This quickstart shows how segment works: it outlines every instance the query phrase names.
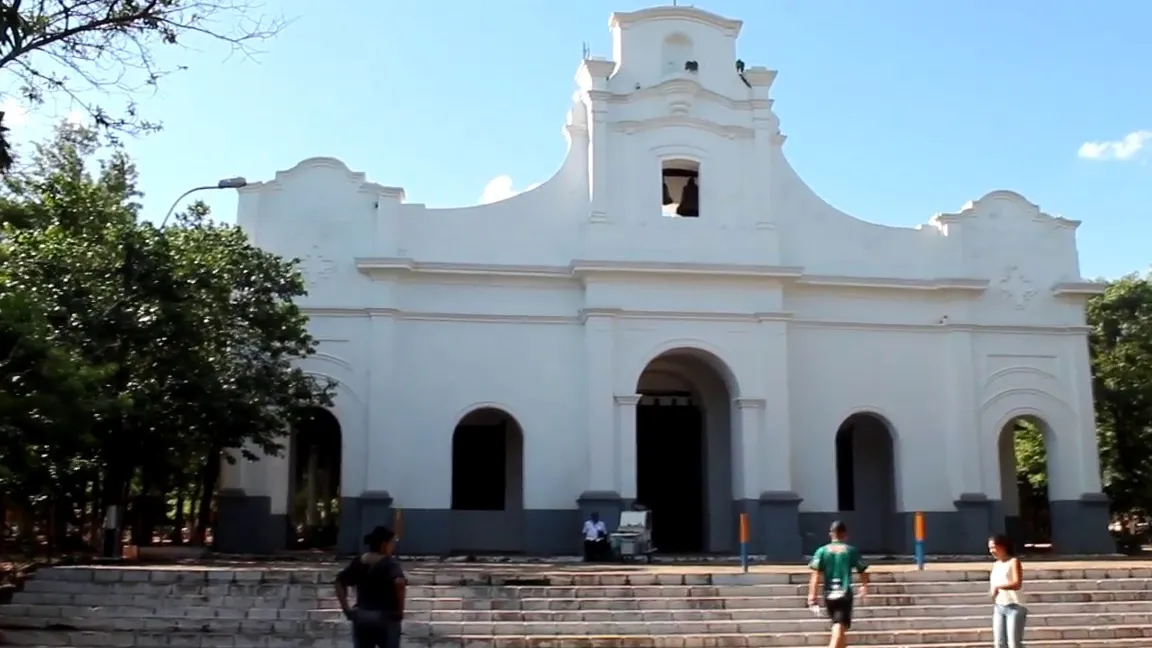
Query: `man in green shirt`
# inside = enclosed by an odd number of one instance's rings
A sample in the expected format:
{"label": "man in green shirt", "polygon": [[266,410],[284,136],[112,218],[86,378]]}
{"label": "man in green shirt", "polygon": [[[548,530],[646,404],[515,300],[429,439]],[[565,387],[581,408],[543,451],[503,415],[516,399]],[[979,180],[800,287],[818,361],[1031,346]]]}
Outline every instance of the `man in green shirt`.
{"label": "man in green shirt", "polygon": [[818,603],[817,593],[822,581],[823,604],[832,624],[832,635],[828,648],[845,648],[847,644],[847,630],[851,627],[853,603],[852,575],[855,571],[860,577],[859,597],[863,598],[867,593],[868,576],[866,572],[868,566],[856,548],[847,543],[847,527],[842,521],[832,523],[830,531],[830,542],[816,550],[809,564],[811,574],[808,591],[808,605],[814,608]]}

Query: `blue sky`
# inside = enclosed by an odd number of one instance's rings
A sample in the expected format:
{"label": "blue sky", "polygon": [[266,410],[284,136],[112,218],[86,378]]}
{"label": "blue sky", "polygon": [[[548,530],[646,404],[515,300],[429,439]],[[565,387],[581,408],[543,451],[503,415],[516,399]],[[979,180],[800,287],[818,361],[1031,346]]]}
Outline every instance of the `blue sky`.
{"label": "blue sky", "polygon": [[[1091,278],[1147,270],[1152,260],[1152,67],[1152,3],[1124,0],[1101,3],[973,0],[768,0],[761,2],[707,0],[696,6],[745,22],[738,53],[749,65],[765,65],[780,72],[773,91],[789,158],[803,178],[830,203],[866,220],[897,226],[912,226],[997,188],[1017,190],[1047,211],[1083,221],[1079,234],[1083,272]],[[584,41],[595,55],[610,56],[608,14],[650,6],[634,0],[496,0],[492,2],[383,2],[379,0],[284,0],[267,4],[295,21],[252,62],[207,43],[161,54],[165,62],[187,64],[190,69],[165,79],[159,93],[141,100],[147,116],[164,120],[165,131],[128,144],[141,169],[148,213],[157,219],[185,188],[236,174],[260,181],[308,156],[334,155],[381,184],[405,187],[410,201],[445,207],[476,203],[492,179],[507,175],[516,190],[548,178],[561,162],[565,144],[560,132]],[[234,218],[235,193],[206,195],[218,218]],[[31,114],[23,134],[37,133],[49,110]],[[56,104],[51,110],[66,115],[70,107]]]}

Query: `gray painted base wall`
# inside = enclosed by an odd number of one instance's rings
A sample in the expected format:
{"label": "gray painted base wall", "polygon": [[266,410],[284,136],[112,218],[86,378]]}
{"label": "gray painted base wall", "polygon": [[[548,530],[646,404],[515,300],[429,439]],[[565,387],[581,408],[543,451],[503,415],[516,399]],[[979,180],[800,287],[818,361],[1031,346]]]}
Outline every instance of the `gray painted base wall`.
{"label": "gray painted base wall", "polygon": [[[417,555],[444,555],[463,552],[538,555],[574,555],[581,552],[580,525],[593,510],[611,525],[631,503],[612,492],[586,492],[577,501],[576,509],[510,511],[455,511],[444,509],[402,509],[401,552]],[[737,529],[740,512],[749,514],[750,553],[775,561],[794,561],[827,541],[828,528],[835,519],[848,524],[851,541],[867,554],[912,555],[914,513],[904,512],[875,515],[859,512],[799,512],[800,499],[794,492],[763,493],[759,499],[734,501],[732,526]],[[271,515],[270,498],[246,495],[238,491],[224,491],[219,494],[216,550],[227,553],[266,554],[286,548],[289,535],[288,522],[284,515]],[[955,511],[925,513],[927,554],[984,554],[989,535],[1013,530],[1012,520],[1005,520],[1001,503],[976,494],[964,494],[955,503]],[[1107,528],[1109,503],[1098,494],[1089,494],[1076,501],[1053,501],[1051,505],[1055,550],[1062,554],[1108,554],[1117,550]],[[376,525],[395,526],[396,512],[391,495],[381,492],[341,500],[341,526],[337,549],[344,554],[361,550],[363,537]]]}
{"label": "gray painted base wall", "polygon": [[271,514],[271,498],[247,495],[242,491],[221,490],[217,497],[217,522],[214,531],[214,546],[216,550],[225,553],[266,554],[286,549],[289,527],[287,516]]}

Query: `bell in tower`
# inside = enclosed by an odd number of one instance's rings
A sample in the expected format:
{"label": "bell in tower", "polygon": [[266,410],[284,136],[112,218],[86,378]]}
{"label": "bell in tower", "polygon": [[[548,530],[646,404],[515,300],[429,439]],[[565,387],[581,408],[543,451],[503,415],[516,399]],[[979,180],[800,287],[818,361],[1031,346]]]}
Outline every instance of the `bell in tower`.
{"label": "bell in tower", "polygon": [[662,198],[663,212],[666,216],[677,217],[698,217],[700,212],[698,179],[699,173],[697,164],[686,160],[673,160],[664,163],[662,170]]}
{"label": "bell in tower", "polygon": [[682,217],[699,217],[699,188],[694,175],[688,177],[682,190],[680,202],[677,210],[677,214]]}

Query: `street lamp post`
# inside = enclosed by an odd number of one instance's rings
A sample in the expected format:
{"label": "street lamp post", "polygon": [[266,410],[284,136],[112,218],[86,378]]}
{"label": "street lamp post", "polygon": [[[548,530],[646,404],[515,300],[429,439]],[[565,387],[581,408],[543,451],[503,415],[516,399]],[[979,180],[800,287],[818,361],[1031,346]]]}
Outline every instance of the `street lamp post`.
{"label": "street lamp post", "polygon": [[243,177],[239,177],[220,179],[215,185],[207,185],[195,187],[184,192],[174,201],[161,222],[159,227],[163,228],[181,202],[190,195],[197,192],[209,190],[230,189],[240,189],[248,185],[247,180]]}
{"label": "street lamp post", "polygon": [[[106,509],[101,550],[101,555],[106,558],[121,558],[123,550],[122,543],[123,525],[122,504],[111,504]],[[164,228],[180,203],[191,194],[205,190],[238,189],[248,186],[247,180],[242,177],[220,179],[216,184],[195,187],[184,192],[173,202],[160,224],[160,229]],[[132,288],[134,273],[134,261],[131,241],[126,241],[124,261],[121,269],[126,297]],[[123,370],[126,366],[130,349],[123,339],[116,350],[120,356],[118,364],[122,369],[118,372],[117,381],[122,392],[125,387],[129,377]],[[109,315],[113,309],[126,307],[124,300],[119,300],[109,310]],[[127,422],[121,417],[120,424],[124,428]]]}

